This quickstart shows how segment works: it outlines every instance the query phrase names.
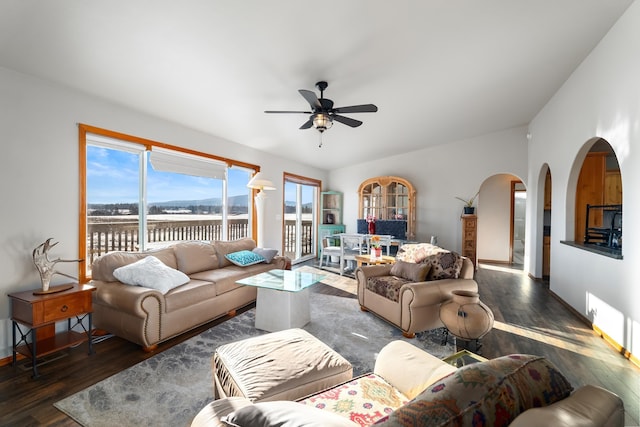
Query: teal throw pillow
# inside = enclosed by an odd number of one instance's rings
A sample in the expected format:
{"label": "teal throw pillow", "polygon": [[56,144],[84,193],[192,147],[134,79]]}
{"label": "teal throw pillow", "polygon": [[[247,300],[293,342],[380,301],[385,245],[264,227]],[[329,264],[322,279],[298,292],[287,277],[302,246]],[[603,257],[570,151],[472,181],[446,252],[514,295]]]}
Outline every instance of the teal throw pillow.
{"label": "teal throw pillow", "polygon": [[267,260],[264,257],[257,253],[253,252],[249,250],[241,250],[241,251],[230,253],[224,256],[225,258],[234,264],[243,267],[264,262]]}

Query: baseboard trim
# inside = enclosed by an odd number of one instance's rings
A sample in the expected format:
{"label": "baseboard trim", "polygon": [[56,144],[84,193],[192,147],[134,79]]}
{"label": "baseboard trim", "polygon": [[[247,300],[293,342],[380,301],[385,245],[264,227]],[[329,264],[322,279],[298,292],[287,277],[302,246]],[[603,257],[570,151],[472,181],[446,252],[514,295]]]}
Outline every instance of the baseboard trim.
{"label": "baseboard trim", "polygon": [[640,359],[634,355],[611,337],[594,324],[585,316],[570,305],[563,299],[550,289],[549,291],[552,296],[562,304],[566,308],[580,319],[584,323],[601,337],[605,342],[633,364],[640,368]]}
{"label": "baseboard trim", "polygon": [[[11,365],[13,361],[13,357],[11,356],[7,356],[7,357],[0,359],[0,367],[8,365]],[[25,356],[21,354],[17,354],[16,357],[16,362],[26,359],[26,356]]]}
{"label": "baseboard trim", "polygon": [[481,263],[495,264],[504,265],[508,265],[512,264],[508,261],[500,260],[479,259],[478,259],[478,264]]}

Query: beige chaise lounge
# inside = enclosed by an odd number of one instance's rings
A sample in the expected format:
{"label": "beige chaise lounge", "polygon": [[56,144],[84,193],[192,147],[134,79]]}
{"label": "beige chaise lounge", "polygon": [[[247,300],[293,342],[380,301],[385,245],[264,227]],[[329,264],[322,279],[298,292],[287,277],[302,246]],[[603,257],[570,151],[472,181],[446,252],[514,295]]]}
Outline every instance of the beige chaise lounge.
{"label": "beige chaise lounge", "polygon": [[[96,259],[92,266],[92,283],[96,288],[93,304],[93,321],[96,328],[104,330],[140,345],[147,351],[153,350],[157,344],[219,317],[229,314],[234,315],[236,310],[256,300],[256,288],[235,284],[236,280],[274,269],[286,269],[287,257],[275,256],[270,261],[242,267],[232,264],[224,255],[244,250],[253,251],[256,246],[252,238],[228,242],[182,242],[166,248],[148,252],[113,252]],[[161,261],[160,267],[168,267],[167,274],[186,274],[186,282],[165,292],[149,287],[126,285],[114,277],[114,271],[120,267],[127,266],[152,255]]]}

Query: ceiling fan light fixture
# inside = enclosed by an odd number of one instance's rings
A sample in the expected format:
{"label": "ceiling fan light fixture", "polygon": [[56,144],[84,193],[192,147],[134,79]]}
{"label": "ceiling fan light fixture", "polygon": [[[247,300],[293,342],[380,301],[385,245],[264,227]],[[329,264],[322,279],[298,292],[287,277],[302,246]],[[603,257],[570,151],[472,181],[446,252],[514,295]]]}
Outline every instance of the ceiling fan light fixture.
{"label": "ceiling fan light fixture", "polygon": [[313,126],[321,133],[328,129],[332,127],[333,121],[329,114],[322,113],[317,113],[313,119]]}

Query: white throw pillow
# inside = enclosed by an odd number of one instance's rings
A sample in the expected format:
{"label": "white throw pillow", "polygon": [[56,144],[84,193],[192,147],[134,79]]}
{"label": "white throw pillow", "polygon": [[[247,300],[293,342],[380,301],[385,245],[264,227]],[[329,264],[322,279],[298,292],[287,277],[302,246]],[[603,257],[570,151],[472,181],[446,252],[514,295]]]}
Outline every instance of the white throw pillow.
{"label": "white throw pillow", "polygon": [[113,272],[114,277],[124,284],[145,287],[155,289],[159,291],[163,294],[176,287],[189,282],[189,277],[182,272],[169,267],[153,256],[148,256],[136,262],[116,269]]}

